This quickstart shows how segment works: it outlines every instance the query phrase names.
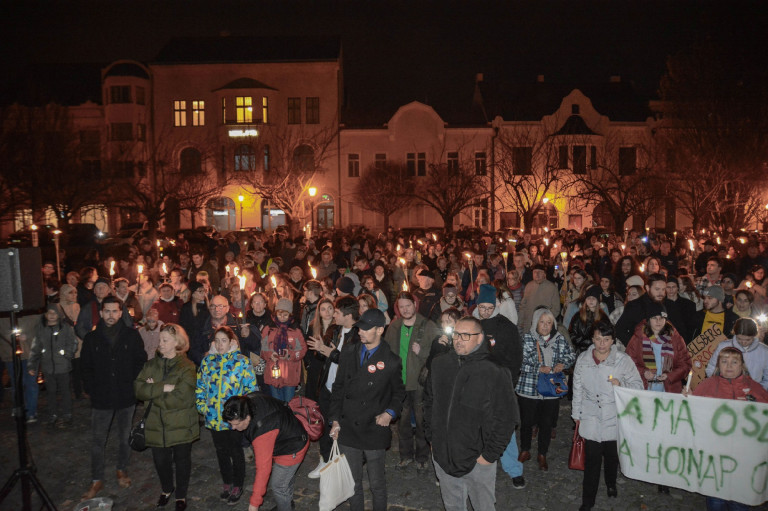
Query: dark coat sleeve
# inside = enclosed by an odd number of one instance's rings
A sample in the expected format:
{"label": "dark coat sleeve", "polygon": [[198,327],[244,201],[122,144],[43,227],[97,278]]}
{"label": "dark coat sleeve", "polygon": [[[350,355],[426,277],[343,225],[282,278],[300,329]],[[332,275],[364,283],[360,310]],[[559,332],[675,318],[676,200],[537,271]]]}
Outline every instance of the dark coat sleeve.
{"label": "dark coat sleeve", "polygon": [[[492,396],[492,408],[494,412],[490,421],[483,426],[482,438],[487,438],[482,454],[485,460],[492,463],[498,460],[504,452],[515,429],[520,424],[519,410],[514,392],[495,392]],[[512,389],[512,376],[507,368],[498,368],[495,389]]]}

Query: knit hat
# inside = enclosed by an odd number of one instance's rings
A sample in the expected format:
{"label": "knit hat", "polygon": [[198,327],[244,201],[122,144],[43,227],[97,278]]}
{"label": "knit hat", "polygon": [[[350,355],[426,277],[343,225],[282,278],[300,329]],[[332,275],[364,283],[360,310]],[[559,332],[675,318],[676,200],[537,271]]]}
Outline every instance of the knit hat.
{"label": "knit hat", "polygon": [[336,288],[337,290],[347,294],[353,294],[354,290],[354,283],[352,279],[346,276],[345,276],[338,279],[336,283]]}
{"label": "knit hat", "polygon": [[426,277],[435,280],[434,273],[428,269],[424,268],[423,268],[418,271],[416,275],[419,277]]}
{"label": "knit hat", "polygon": [[457,290],[456,286],[450,285],[445,285],[443,288],[443,296],[447,296],[449,294],[454,294],[454,295],[458,294],[458,290]]}
{"label": "knit hat", "polygon": [[646,305],[646,319],[649,320],[654,317],[659,316],[666,318],[668,317],[665,307],[661,303],[657,302],[652,302]]}
{"label": "knit hat", "polygon": [[584,299],[585,301],[587,297],[593,297],[597,299],[599,302],[602,291],[602,290],[600,286],[596,285],[591,285],[586,291],[584,295]]}
{"label": "knit hat", "polygon": [[280,298],[277,303],[275,307],[275,311],[285,311],[291,313],[293,312],[293,304],[291,300],[286,298]]}
{"label": "knit hat", "polygon": [[190,292],[190,294],[194,293],[199,289],[204,287],[202,283],[195,281],[193,281],[188,284],[188,288]]}
{"label": "knit hat", "polygon": [[707,297],[711,297],[717,299],[721,304],[724,300],[724,292],[721,286],[713,285],[713,286],[706,287],[702,293],[702,296]]}
{"label": "knit hat", "polygon": [[738,284],[739,281],[738,280],[737,276],[733,273],[724,273],[721,280],[726,278],[731,280],[734,284]]}
{"label": "knit hat", "polygon": [[487,284],[482,284],[479,289],[477,304],[486,303],[496,304],[496,289],[493,285]]}
{"label": "knit hat", "polygon": [[627,288],[631,287],[632,286],[637,286],[642,288],[645,284],[645,282],[641,276],[637,275],[633,275],[626,279],[626,284]]}

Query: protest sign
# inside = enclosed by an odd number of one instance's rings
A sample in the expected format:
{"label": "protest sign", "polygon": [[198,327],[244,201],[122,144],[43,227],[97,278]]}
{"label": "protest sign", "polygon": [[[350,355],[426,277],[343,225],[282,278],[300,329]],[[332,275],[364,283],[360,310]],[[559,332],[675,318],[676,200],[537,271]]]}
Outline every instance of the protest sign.
{"label": "protest sign", "polygon": [[618,439],[621,472],[628,477],[657,484],[661,484],[749,505],[758,505],[768,500],[768,404],[752,402],[691,396],[687,398],[679,394],[663,393],[615,387],[619,434]]}
{"label": "protest sign", "polygon": [[693,339],[687,347],[692,361],[692,373],[691,390],[695,389],[699,382],[706,378],[705,370],[710,358],[720,342],[727,339],[717,324],[713,324],[709,328]]}

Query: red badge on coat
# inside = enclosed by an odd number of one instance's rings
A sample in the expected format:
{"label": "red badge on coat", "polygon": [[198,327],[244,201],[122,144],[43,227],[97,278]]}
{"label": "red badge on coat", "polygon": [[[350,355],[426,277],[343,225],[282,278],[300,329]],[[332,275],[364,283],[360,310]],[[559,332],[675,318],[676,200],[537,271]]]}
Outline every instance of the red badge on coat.
{"label": "red badge on coat", "polygon": [[376,366],[372,364],[368,366],[368,369],[369,373],[374,373],[376,370]]}
{"label": "red badge on coat", "polygon": [[383,361],[378,361],[380,362],[377,362],[376,366],[379,370],[383,370],[385,367],[385,365]]}

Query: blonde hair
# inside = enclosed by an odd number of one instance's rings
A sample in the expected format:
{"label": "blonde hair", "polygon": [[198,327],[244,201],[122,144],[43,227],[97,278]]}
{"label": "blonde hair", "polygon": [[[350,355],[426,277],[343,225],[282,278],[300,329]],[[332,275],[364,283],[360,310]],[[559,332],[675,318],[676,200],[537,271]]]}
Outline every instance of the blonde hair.
{"label": "blonde hair", "polygon": [[172,336],[176,342],[175,348],[177,353],[188,352],[190,344],[188,336],[184,328],[177,324],[171,323],[166,323],[160,329],[160,333],[167,332]]}

